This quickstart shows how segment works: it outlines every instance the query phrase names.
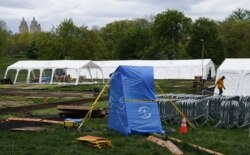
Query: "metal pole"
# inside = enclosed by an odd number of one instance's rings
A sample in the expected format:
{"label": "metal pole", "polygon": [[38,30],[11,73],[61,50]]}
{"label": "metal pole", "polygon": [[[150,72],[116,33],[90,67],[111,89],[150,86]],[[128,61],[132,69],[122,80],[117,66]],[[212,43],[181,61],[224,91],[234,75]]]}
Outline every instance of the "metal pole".
{"label": "metal pole", "polygon": [[204,41],[205,40],[201,39],[202,45],[202,55],[201,53],[202,61],[202,91],[203,89],[204,84],[203,77],[204,63]]}

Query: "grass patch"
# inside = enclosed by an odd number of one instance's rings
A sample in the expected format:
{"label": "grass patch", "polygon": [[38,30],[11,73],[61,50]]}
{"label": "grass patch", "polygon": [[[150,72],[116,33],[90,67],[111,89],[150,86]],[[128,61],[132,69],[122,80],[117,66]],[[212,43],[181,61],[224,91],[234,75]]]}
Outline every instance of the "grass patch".
{"label": "grass patch", "polygon": [[[107,118],[92,118],[84,124],[81,131],[64,131],[63,126],[54,125],[46,126],[46,131],[38,133],[18,132],[14,132],[4,131],[0,132],[0,139],[1,151],[5,154],[80,154],[86,154],[90,155],[95,154],[119,154],[123,155],[152,154],[170,154],[170,152],[159,146],[146,140],[147,135],[133,135],[127,136],[121,135],[113,131],[107,130]],[[249,139],[248,136],[248,129],[227,130],[223,129],[216,129],[212,127],[202,127],[193,131],[189,131],[188,135],[181,135],[177,132],[168,134],[170,136],[178,138],[184,141],[184,144],[177,144],[187,155],[192,155],[205,154],[188,146],[186,143],[193,143],[222,153],[231,155],[238,154],[248,154],[250,150],[248,146]],[[114,147],[111,149],[105,149],[101,150],[95,149],[83,143],[81,143],[75,140],[78,136],[91,135],[105,137],[111,140]],[[175,126],[170,125],[178,131],[178,126],[174,125]]]}

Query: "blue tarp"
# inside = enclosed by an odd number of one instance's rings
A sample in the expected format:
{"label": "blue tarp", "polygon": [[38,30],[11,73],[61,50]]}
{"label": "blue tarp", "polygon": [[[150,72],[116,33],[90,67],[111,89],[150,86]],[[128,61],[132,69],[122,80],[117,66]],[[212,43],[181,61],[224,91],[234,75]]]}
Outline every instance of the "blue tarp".
{"label": "blue tarp", "polygon": [[110,83],[109,98],[109,108],[108,123],[108,127],[125,135],[133,133],[140,133],[144,134],[153,133],[163,133],[158,109],[156,101],[156,96],[154,84],[153,69],[152,67],[125,66],[124,66],[119,66],[116,71],[112,74]]}

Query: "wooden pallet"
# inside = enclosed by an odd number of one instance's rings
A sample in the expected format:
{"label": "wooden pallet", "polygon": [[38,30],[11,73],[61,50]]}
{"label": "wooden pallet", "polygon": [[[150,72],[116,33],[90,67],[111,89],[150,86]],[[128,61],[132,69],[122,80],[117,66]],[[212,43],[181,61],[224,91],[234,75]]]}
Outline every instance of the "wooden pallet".
{"label": "wooden pallet", "polygon": [[86,135],[88,136],[84,136],[77,138],[77,140],[85,143],[95,148],[101,149],[108,148],[112,148],[112,146],[111,141],[106,138],[100,137],[92,136]]}
{"label": "wooden pallet", "polygon": [[[59,105],[57,106],[58,114],[61,116],[71,116],[82,117],[86,115],[90,109],[92,107],[88,106],[84,106],[72,105]],[[106,116],[106,110],[104,109],[94,108],[92,112],[92,117],[102,117]]]}

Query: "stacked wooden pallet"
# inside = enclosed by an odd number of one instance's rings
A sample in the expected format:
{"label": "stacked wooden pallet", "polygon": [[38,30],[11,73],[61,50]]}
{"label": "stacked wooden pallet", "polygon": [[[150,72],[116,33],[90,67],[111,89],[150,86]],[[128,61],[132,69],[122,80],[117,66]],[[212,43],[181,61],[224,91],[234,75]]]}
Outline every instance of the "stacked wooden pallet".
{"label": "stacked wooden pallet", "polygon": [[92,147],[100,149],[107,148],[112,148],[112,146],[111,141],[106,138],[93,136],[87,135],[88,136],[83,136],[76,139],[78,140],[92,146]]}
{"label": "stacked wooden pallet", "polygon": [[[87,114],[91,107],[90,106],[86,106],[70,105],[58,105],[57,107],[58,113],[62,118],[62,116],[69,117],[83,117]],[[91,115],[93,117],[102,117],[106,116],[106,111],[105,109],[95,108],[94,108]]]}

